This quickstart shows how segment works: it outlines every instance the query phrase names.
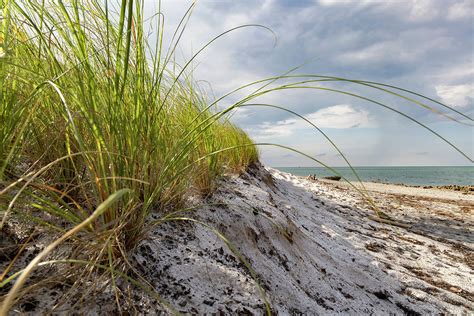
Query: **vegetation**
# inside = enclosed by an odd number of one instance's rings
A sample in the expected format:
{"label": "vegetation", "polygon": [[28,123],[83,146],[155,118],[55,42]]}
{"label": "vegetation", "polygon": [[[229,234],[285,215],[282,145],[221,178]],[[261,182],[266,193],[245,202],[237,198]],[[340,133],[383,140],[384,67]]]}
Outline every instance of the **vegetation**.
{"label": "vegetation", "polygon": [[[221,116],[213,116],[205,99],[185,71],[177,74],[170,71],[170,66],[176,41],[165,55],[162,45],[163,19],[158,15],[159,40],[154,48],[150,47],[144,36],[143,2],[121,1],[120,14],[115,22],[107,2],[96,1],[50,2],[29,1],[4,3],[2,36],[0,128],[0,179],[2,183],[2,227],[12,214],[65,233],[67,227],[78,225],[107,203],[107,207],[83,228],[93,234],[95,243],[88,243],[81,259],[101,261],[107,259],[114,268],[120,264],[120,258],[139,241],[149,212],[172,210],[182,205],[184,195],[192,189],[202,194],[211,193],[216,177],[227,171],[239,172],[258,159],[257,149],[245,133]],[[221,150],[244,144],[236,150]],[[110,203],[119,191],[122,196]],[[105,258],[95,258],[100,254]]]}
{"label": "vegetation", "polygon": [[[3,0],[0,41],[0,199],[1,231],[12,216],[35,226],[55,230],[62,236],[36,257],[24,271],[9,294],[4,296],[3,313],[11,307],[18,295],[29,291],[22,288],[29,274],[60,242],[73,237],[74,248],[65,262],[94,266],[112,280],[117,276],[130,279],[125,273],[128,269],[127,254],[143,236],[147,218],[151,211],[163,214],[181,209],[187,193],[211,194],[217,177],[226,172],[241,172],[258,160],[258,150],[246,133],[228,121],[227,115],[238,106],[273,106],[250,103],[253,98],[275,91],[300,88],[325,90],[362,97],[341,91],[315,86],[318,82],[341,81],[367,86],[399,96],[397,88],[376,83],[332,77],[284,75],[255,82],[242,87],[214,101],[206,99],[187,69],[195,56],[180,69],[173,61],[173,55],[191,12],[192,5],[176,30],[169,48],[163,47],[164,18],[160,12],[155,16],[157,35],[156,45],[151,46],[144,28],[143,1],[121,0],[112,4],[118,6],[118,13],[112,13],[110,1],[21,1]],[[219,111],[216,106],[218,102],[237,90],[256,86],[254,92],[230,107]],[[5,271],[0,277],[0,290],[12,280],[4,277],[11,271]],[[94,277],[92,272],[77,268],[77,277]],[[294,81],[276,86],[269,86],[281,79]],[[205,47],[224,34],[221,34],[209,42]],[[424,105],[405,96],[407,100]]]}

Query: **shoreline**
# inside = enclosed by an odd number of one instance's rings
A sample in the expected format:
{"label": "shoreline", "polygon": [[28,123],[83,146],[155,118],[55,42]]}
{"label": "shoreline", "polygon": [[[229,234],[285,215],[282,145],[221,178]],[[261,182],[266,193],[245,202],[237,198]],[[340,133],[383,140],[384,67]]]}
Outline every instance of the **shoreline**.
{"label": "shoreline", "polygon": [[[395,183],[379,181],[364,181],[363,179],[362,184],[365,185],[382,185],[391,186],[412,188],[421,189],[429,189],[447,191],[456,191],[462,194],[474,194],[474,185],[460,185],[456,184],[442,185],[416,185],[401,183]],[[347,184],[347,182],[342,179],[338,180],[329,179],[328,177],[317,177],[314,175],[303,176],[297,175],[291,173],[278,170],[271,167],[267,167],[276,170],[290,174],[295,177],[301,178],[310,181],[318,181],[330,183],[336,183]],[[360,182],[355,180],[351,181],[349,179],[349,182],[356,186],[360,184]]]}
{"label": "shoreline", "polygon": [[[438,168],[437,166],[393,166],[378,167],[366,166],[356,166],[354,168],[364,183],[367,182],[390,184],[413,187],[438,188],[474,192],[474,166],[440,166],[439,168],[454,168],[454,171],[445,170],[438,174],[434,174],[426,173],[425,168],[430,169]],[[322,167],[269,167],[282,172],[289,173],[295,176],[321,179],[329,177],[337,177],[338,175],[331,172],[326,168]],[[348,167],[334,167],[336,171],[340,172],[339,176],[344,176],[351,182],[357,182],[357,179]],[[416,169],[421,168],[423,172],[413,174],[409,171],[411,168]],[[400,169],[402,176],[397,175],[397,171],[391,169]],[[466,168],[465,172],[459,172],[458,168]]]}
{"label": "shoreline", "polygon": [[[425,187],[404,185],[387,183],[371,182],[362,182],[362,187],[359,182],[351,182],[351,184],[360,189],[364,187],[369,191],[379,193],[405,195],[426,197],[444,199],[474,201],[474,191],[463,191],[441,187]],[[353,188],[350,184],[344,181],[338,181],[323,179],[317,179],[316,181],[329,185],[345,187],[346,188]],[[314,181],[316,180],[311,180],[305,179],[309,181]]]}

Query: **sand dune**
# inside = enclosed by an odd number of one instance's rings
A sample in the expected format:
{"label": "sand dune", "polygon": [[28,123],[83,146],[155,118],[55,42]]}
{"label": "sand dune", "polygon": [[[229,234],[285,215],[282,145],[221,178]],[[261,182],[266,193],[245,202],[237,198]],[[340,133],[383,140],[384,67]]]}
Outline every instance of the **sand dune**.
{"label": "sand dune", "polygon": [[[269,168],[256,168],[241,176],[221,180],[218,190],[207,203],[223,203],[227,205],[202,207],[193,215],[219,229],[235,246],[250,263],[267,295],[272,310],[280,314],[334,314],[338,313],[361,314],[408,314],[468,313],[474,311],[474,288],[472,280],[474,264],[473,249],[473,196],[435,190],[416,189],[379,184],[367,184],[367,188],[384,212],[393,218],[410,226],[406,229],[369,220],[367,216],[373,214],[357,192],[340,183],[310,181]],[[243,313],[262,314],[264,305],[255,282],[247,270],[216,235],[203,226],[192,224],[174,224],[155,228],[154,236],[143,242],[135,257],[145,273],[153,267],[148,276],[178,311],[193,313]],[[158,256],[151,266],[149,256]]]}
{"label": "sand dune", "polygon": [[[182,220],[169,222],[153,227],[128,259],[136,269],[133,275],[140,274],[176,312],[192,314],[249,314],[262,315],[265,311],[265,303],[258,284],[262,287],[272,312],[281,315],[376,314],[414,315],[439,314],[468,314],[474,312],[474,272],[473,195],[432,189],[420,189],[389,185],[365,183],[368,192],[383,212],[399,223],[403,223],[407,228],[380,223],[367,218],[373,214],[358,192],[345,183],[326,181],[311,181],[259,165],[251,168],[241,176],[227,176],[219,180],[216,193],[205,200],[190,196],[190,203],[197,209],[177,214]],[[119,282],[122,293],[129,293],[121,308],[122,312],[155,314],[166,309],[163,304],[151,298],[137,288],[127,288],[126,284]],[[105,283],[103,292],[75,306],[77,313],[106,314],[118,312],[114,294]],[[33,298],[35,304],[32,312],[50,312],[68,314],[69,308],[56,288],[43,290]],[[235,251],[230,251],[228,245],[209,227],[213,227],[226,237]],[[68,292],[70,303],[74,303],[85,294]],[[237,252],[251,265],[253,275],[238,257]],[[38,273],[55,273],[53,267]],[[26,256],[36,249],[27,249]],[[190,218],[202,222],[190,221],[184,218]]]}

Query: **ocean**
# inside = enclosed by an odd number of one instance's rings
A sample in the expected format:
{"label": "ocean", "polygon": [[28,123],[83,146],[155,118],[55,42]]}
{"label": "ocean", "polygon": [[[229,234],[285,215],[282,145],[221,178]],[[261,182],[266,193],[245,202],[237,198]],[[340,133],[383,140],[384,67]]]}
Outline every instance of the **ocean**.
{"label": "ocean", "polygon": [[[452,185],[474,185],[474,166],[461,166],[439,167],[434,166],[418,167],[419,166],[407,167],[398,166],[396,167],[354,167],[359,176],[363,181],[413,185],[423,186]],[[273,167],[276,169],[285,172],[300,176],[307,176],[313,173],[317,178],[335,175],[331,171],[323,167]],[[356,181],[357,179],[349,167],[334,167],[334,169],[349,180]]]}

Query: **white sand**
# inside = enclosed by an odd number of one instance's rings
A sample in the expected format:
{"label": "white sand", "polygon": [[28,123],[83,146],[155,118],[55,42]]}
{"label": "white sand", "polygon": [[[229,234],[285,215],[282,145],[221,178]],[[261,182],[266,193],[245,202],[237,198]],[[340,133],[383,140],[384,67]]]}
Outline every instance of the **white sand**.
{"label": "white sand", "polygon": [[[239,177],[234,176],[221,179],[212,197],[204,201],[194,199],[193,205],[205,203],[192,212],[182,213],[181,217],[192,217],[213,226],[225,235],[251,265],[267,295],[272,311],[281,315],[317,315],[345,314],[368,315],[467,314],[474,313],[474,235],[473,196],[446,191],[419,189],[379,184],[365,184],[371,195],[384,212],[393,218],[410,225],[407,229],[379,223],[367,218],[372,213],[359,194],[343,183],[311,181],[268,168],[258,167]],[[264,304],[255,281],[248,270],[211,229],[203,225],[187,221],[173,221],[154,227],[130,256],[130,260],[139,272],[175,310],[190,314],[264,314]],[[156,314],[165,307],[134,288],[132,293],[121,309],[136,314]],[[77,304],[82,310],[75,309],[76,313],[99,314],[117,313],[113,291],[104,291],[94,302]],[[71,311],[65,305],[50,310],[62,298],[44,290],[36,302],[36,312],[47,311],[65,315]],[[129,293],[124,285],[122,292]]]}
{"label": "white sand", "polygon": [[[290,314],[398,314],[410,313],[430,314],[449,313],[458,314],[474,312],[473,253],[473,200],[471,196],[429,190],[374,184],[367,185],[385,213],[413,226],[408,229],[378,223],[367,219],[368,212],[358,194],[339,183],[313,182],[268,168],[270,174],[257,169],[241,177],[221,180],[217,191],[208,203],[224,203],[228,205],[201,207],[194,215],[220,230],[250,262],[267,294],[273,311],[283,315]],[[216,235],[201,225],[179,223],[156,228],[156,236],[144,241],[135,259],[143,265],[142,271],[154,270],[147,275],[167,300],[181,312],[196,313],[263,313],[263,303],[255,282],[244,268]],[[156,257],[151,265],[147,256]],[[151,306],[144,306],[144,311],[150,311]]]}
{"label": "white sand", "polygon": [[[425,197],[448,200],[474,202],[474,193],[464,193],[460,191],[448,190],[449,189],[427,188],[427,189],[420,187],[405,186],[392,184],[388,184],[369,182],[362,182],[362,184],[357,182],[352,182],[357,188],[362,189],[364,188],[369,191],[380,193],[385,193],[401,195],[406,195],[420,197]],[[348,189],[352,187],[346,182],[340,182],[323,179],[319,179],[318,181],[331,185],[338,185]]]}

